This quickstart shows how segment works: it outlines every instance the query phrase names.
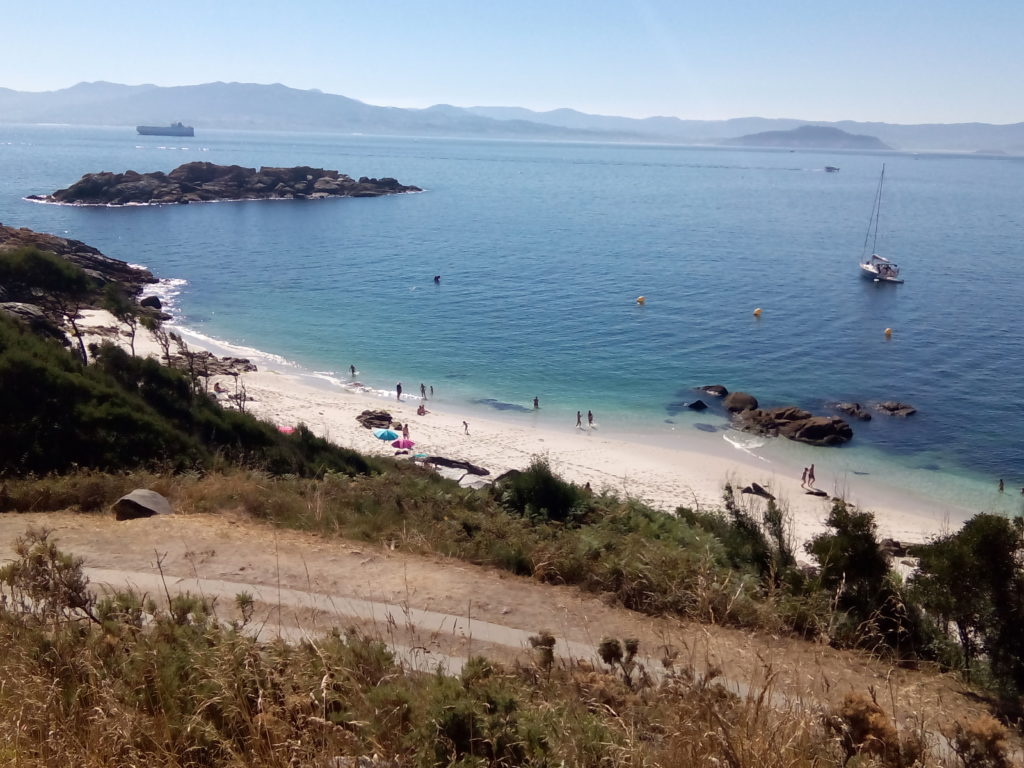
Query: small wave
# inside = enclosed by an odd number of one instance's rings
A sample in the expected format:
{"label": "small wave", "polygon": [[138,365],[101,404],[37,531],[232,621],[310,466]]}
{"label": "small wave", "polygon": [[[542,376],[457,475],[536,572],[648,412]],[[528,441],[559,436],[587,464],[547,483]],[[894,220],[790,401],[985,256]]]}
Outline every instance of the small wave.
{"label": "small wave", "polygon": [[754,453],[755,450],[764,446],[767,444],[767,439],[763,438],[748,437],[738,437],[728,434],[723,434],[723,439],[735,448],[748,454],[756,457],[761,458]]}
{"label": "small wave", "polygon": [[[141,294],[142,299],[153,295],[159,299],[164,310],[169,312],[171,308],[176,307],[178,298],[188,284],[187,279],[177,278],[166,278],[144,287]],[[145,269],[146,267],[139,265],[130,265]]]}

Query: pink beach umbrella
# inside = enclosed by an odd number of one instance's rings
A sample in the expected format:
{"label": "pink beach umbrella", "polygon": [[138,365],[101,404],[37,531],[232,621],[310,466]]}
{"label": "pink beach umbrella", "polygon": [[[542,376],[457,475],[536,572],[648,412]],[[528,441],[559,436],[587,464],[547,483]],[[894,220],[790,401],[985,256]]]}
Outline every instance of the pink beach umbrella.
{"label": "pink beach umbrella", "polygon": [[278,426],[278,431],[284,434],[291,434],[295,432],[295,427],[291,426]]}
{"label": "pink beach umbrella", "polygon": [[409,449],[415,446],[416,443],[409,439],[403,438],[401,439],[395,440],[392,444],[393,447],[401,449]]}

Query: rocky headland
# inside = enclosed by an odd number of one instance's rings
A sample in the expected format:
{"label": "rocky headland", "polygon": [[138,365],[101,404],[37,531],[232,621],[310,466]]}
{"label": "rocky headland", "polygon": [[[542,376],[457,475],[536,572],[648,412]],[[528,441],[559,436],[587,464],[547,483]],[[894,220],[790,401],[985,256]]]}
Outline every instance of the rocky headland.
{"label": "rocky headland", "polygon": [[198,202],[280,199],[323,199],[335,197],[371,197],[421,191],[418,187],[403,185],[393,178],[374,178],[362,177],[357,180],[337,171],[302,166],[290,168],[262,167],[258,169],[234,165],[226,166],[205,162],[193,162],[181,165],[169,173],[155,172],[142,174],[129,170],[123,173],[103,172],[86,174],[75,184],[47,195],[29,195],[26,199],[38,202],[77,205],[179,204]]}

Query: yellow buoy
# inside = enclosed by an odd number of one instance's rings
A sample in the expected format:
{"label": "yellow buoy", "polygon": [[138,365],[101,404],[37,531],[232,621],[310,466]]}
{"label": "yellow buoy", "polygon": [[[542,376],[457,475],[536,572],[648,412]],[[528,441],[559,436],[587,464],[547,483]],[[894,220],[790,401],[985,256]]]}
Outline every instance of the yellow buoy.
{"label": "yellow buoy", "polygon": [[893,332],[892,328],[886,328],[884,332],[886,337],[890,337],[892,336]]}
{"label": "yellow buoy", "polygon": [[641,296],[637,297],[636,302],[639,305],[644,305],[646,300],[644,296]]}
{"label": "yellow buoy", "polygon": [[762,313],[762,309],[761,308],[757,308],[753,311],[753,315],[756,317],[760,317]]}

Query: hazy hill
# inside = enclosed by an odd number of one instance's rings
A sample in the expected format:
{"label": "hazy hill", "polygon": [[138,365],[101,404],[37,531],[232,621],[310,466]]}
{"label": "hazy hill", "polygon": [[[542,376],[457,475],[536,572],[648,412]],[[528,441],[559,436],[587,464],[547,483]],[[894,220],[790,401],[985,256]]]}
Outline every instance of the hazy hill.
{"label": "hazy hill", "polygon": [[874,136],[852,134],[836,128],[823,126],[805,125],[786,131],[769,131],[723,140],[722,144],[728,146],[783,148],[791,148],[865,150],[887,150],[892,149]]}
{"label": "hazy hill", "polygon": [[791,130],[806,125],[830,127],[854,134],[871,135],[890,147],[903,150],[994,151],[1024,154],[1024,123],[997,125],[980,123],[909,125],[845,121],[832,123],[805,119],[744,117],[725,120],[689,120],[660,116],[641,119],[589,114],[570,109],[537,112],[519,107],[459,107],[441,104],[425,109],[404,109],[371,105],[345,96],[291,88],[280,84],[214,83],[169,87],[94,82],[50,92],[22,92],[0,88],[0,123],[61,123],[103,125],[167,124],[178,119],[201,130],[212,128],[282,130],[401,135],[601,141],[647,141],[687,144],[712,144],[757,133]]}

